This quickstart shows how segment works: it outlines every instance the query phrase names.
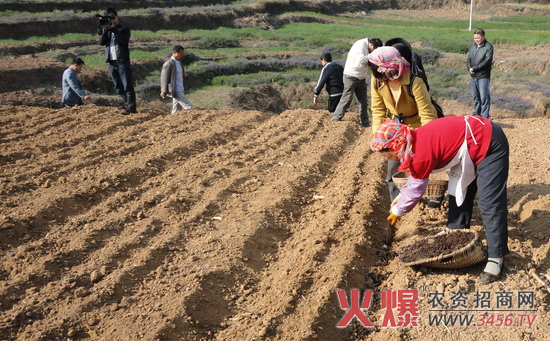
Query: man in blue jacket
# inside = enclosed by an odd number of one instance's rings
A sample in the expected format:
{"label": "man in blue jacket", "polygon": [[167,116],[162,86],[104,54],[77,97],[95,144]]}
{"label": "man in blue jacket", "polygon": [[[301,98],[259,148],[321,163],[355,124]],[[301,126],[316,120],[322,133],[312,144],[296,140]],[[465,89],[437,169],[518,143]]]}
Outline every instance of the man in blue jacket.
{"label": "man in blue jacket", "polygon": [[469,51],[467,62],[468,70],[471,76],[471,80],[470,82],[472,94],[474,98],[474,115],[480,115],[486,118],[490,118],[490,94],[489,90],[491,71],[493,56],[493,46],[485,38],[485,31],[482,29],[478,29],[474,31],[474,42]]}
{"label": "man in blue jacket", "polygon": [[132,69],[130,65],[129,44],[131,33],[129,28],[119,24],[119,17],[116,10],[110,7],[106,11],[106,15],[111,16],[111,25],[101,28],[100,45],[105,46],[105,58],[107,63],[109,63],[109,69],[115,88],[124,101],[124,108],[123,115],[127,115],[132,113],[136,113],[136,97],[133,85]]}
{"label": "man in blue jacket", "polygon": [[332,61],[332,57],[330,53],[324,53],[321,57],[321,63],[323,67],[317,84],[314,90],[313,104],[317,104],[317,99],[326,84],[326,90],[329,95],[328,104],[328,111],[333,114],[342,96],[344,87],[343,80],[343,74],[344,68],[340,65]]}
{"label": "man in blue jacket", "polygon": [[84,100],[89,100],[92,98],[82,90],[79,80],[78,82],[77,74],[81,72],[84,65],[84,61],[80,58],[74,58],[71,64],[64,72],[62,78],[62,103],[66,106],[71,107],[77,105],[82,105]]}

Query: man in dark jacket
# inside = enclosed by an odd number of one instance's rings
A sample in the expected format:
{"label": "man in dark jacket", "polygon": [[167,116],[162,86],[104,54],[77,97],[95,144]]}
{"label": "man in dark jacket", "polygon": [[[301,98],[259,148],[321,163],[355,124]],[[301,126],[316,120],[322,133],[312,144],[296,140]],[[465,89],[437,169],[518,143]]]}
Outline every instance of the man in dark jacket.
{"label": "man in dark jacket", "polygon": [[343,74],[344,68],[340,65],[332,61],[332,57],[330,53],[324,53],[321,58],[321,63],[323,66],[318,82],[314,90],[314,94],[313,103],[316,104],[321,91],[326,83],[326,90],[329,95],[328,104],[328,111],[333,114],[342,96],[344,87],[343,80]]}
{"label": "man in dark jacket", "polygon": [[489,90],[493,53],[493,48],[492,44],[485,40],[485,31],[482,29],[478,29],[474,31],[474,43],[471,47],[468,55],[467,64],[468,70],[471,76],[471,88],[474,99],[474,115],[480,115],[486,118],[490,117],[489,111],[490,109],[490,94]]}
{"label": "man in dark jacket", "polygon": [[109,69],[115,88],[124,101],[124,111],[121,113],[124,115],[136,113],[136,97],[133,84],[132,70],[130,64],[129,46],[128,46],[131,33],[129,28],[119,24],[119,17],[116,10],[110,7],[106,10],[106,14],[112,18],[110,26],[106,26],[101,29],[100,45],[105,46],[105,58],[107,63],[109,63]]}

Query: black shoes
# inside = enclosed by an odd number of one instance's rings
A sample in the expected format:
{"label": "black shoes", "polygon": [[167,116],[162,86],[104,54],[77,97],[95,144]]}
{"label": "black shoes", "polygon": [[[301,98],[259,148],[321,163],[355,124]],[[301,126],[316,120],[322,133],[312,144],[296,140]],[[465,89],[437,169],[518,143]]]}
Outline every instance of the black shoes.
{"label": "black shoes", "polygon": [[122,111],[121,114],[122,115],[127,115],[137,113],[137,111],[135,110],[130,110],[126,109]]}
{"label": "black shoes", "polygon": [[494,275],[490,273],[483,271],[480,275],[480,283],[483,284],[488,284],[493,282],[497,280],[500,276],[501,275]]}

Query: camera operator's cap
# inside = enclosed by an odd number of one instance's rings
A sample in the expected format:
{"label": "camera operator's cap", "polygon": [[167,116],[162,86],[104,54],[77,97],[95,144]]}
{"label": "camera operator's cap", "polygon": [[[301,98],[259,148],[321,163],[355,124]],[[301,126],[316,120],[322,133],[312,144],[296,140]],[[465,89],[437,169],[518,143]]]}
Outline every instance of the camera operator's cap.
{"label": "camera operator's cap", "polygon": [[115,8],[111,7],[108,7],[106,10],[105,15],[109,14],[110,13],[114,14],[116,17],[118,14]]}

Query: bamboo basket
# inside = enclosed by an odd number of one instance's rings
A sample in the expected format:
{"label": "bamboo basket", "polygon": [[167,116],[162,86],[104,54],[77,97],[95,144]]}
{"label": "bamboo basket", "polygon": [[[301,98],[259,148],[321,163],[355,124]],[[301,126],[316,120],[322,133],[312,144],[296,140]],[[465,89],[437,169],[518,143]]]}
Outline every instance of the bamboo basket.
{"label": "bamboo basket", "polygon": [[[424,196],[429,197],[444,197],[448,184],[448,180],[443,180],[430,178],[427,189]],[[409,175],[402,172],[398,172],[392,176],[393,181],[400,190],[403,187],[407,181]]]}
{"label": "bamboo basket", "polygon": [[[418,260],[413,262],[403,263],[405,266],[421,265],[437,268],[452,269],[462,268],[474,265],[486,259],[485,252],[481,243],[477,231],[466,229],[451,229],[446,232],[449,233],[462,233],[466,232],[470,234],[471,241],[465,246],[448,254],[443,254],[434,257]],[[442,237],[444,235],[438,235],[421,239],[424,240]]]}
{"label": "bamboo basket", "polygon": [[[435,208],[439,207],[445,197],[448,185],[448,180],[445,180],[430,178],[428,184],[427,188],[423,196],[428,199],[428,207]],[[408,175],[402,172],[398,172],[392,176],[393,181],[398,188],[400,189],[404,186],[408,179]]]}

